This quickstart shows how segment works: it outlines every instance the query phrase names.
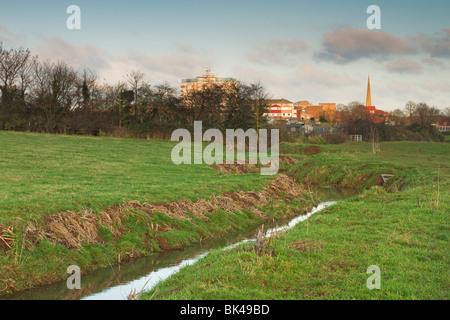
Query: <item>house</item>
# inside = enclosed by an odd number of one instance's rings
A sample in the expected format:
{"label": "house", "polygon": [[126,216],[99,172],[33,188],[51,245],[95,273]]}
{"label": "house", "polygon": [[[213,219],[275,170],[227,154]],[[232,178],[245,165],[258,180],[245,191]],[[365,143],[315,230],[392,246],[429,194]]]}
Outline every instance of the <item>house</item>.
{"label": "house", "polygon": [[288,120],[288,119],[296,116],[295,113],[294,106],[293,102],[290,101],[286,99],[271,99],[266,101],[266,103],[269,107],[268,113],[264,114],[264,116],[265,116],[280,120]]}
{"label": "house", "polygon": [[442,120],[435,124],[437,130],[441,132],[450,132],[450,121],[446,120]]}

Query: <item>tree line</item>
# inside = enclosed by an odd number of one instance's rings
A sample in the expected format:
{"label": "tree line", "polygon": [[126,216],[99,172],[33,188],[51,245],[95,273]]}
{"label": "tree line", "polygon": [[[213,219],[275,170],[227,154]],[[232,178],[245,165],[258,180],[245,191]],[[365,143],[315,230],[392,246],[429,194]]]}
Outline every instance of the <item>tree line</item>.
{"label": "tree line", "polygon": [[[264,115],[268,110],[267,100],[270,98],[265,89],[260,83],[249,84],[238,82],[230,88],[221,84],[209,83],[200,90],[189,90],[183,92],[167,83],[152,85],[145,80],[145,75],[138,70],[124,75],[123,80],[112,84],[99,79],[95,72],[89,69],[77,70],[63,61],[41,61],[27,49],[8,49],[0,41],[0,130],[7,130],[54,133],[125,136],[161,138],[169,138],[175,129],[182,128],[193,130],[193,121],[203,121],[203,129],[215,128],[223,130],[228,129],[261,129],[269,126]],[[374,123],[364,105],[359,102],[352,102],[346,105],[338,105],[338,116],[328,119],[321,117],[321,122],[332,122],[339,118],[339,124],[344,134],[361,134],[368,141],[376,134],[380,141],[411,140],[428,141],[444,141],[443,137],[432,124],[445,118],[450,123],[450,107],[442,111],[425,103],[416,103],[409,101],[403,109],[397,109],[389,113],[389,117],[381,123]],[[292,139],[283,123],[277,122],[271,126],[279,128],[282,141]],[[345,141],[345,135],[336,140]]]}
{"label": "tree line", "polygon": [[8,49],[0,41],[0,130],[8,130],[70,134],[111,135],[166,138],[177,128],[192,129],[194,121],[203,121],[203,128],[232,129],[241,128],[245,130],[252,128],[259,129],[266,126],[266,121],[263,115],[267,110],[266,102],[268,95],[262,85],[258,83],[249,84],[237,82],[232,89],[213,83],[206,84],[202,90],[189,90],[181,95],[180,90],[166,83],[152,85],[145,80],[145,76],[142,72],[134,71],[124,76],[123,80],[113,84],[101,82],[94,71],[87,69],[78,71],[63,61],[41,61],[27,49]]}
{"label": "tree line", "polygon": [[450,107],[442,110],[424,103],[416,103],[408,100],[403,109],[396,109],[390,112],[384,121],[380,123],[374,123],[371,118],[371,114],[367,111],[365,106],[360,102],[352,102],[347,105],[339,105],[338,110],[340,117],[340,121],[343,126],[346,133],[351,134],[361,134],[366,141],[373,140],[376,134],[378,141],[401,141],[405,140],[412,141],[444,141],[445,139],[442,133],[437,130],[435,126],[436,123],[446,121],[450,124]]}

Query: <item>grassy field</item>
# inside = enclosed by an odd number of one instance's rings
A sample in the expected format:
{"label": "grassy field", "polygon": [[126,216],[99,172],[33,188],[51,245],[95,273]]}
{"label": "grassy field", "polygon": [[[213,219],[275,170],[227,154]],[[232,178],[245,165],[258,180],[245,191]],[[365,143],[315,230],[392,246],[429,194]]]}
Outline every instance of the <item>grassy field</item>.
{"label": "grassy field", "polygon": [[[273,177],[265,177],[257,173],[227,174],[204,165],[173,165],[170,158],[174,142],[77,136],[64,136],[6,132],[0,132],[0,295],[66,279],[66,267],[75,263],[85,272],[162,250],[182,248],[192,243],[263,222],[265,218],[248,208],[236,213],[226,208],[231,202],[233,192],[263,191]],[[371,145],[366,143],[349,143],[341,145],[312,145],[283,144],[280,152],[299,161],[283,172],[307,187],[331,186],[364,192],[361,196],[330,208],[311,219],[308,230],[303,223],[282,237],[275,248],[276,256],[256,254],[240,249],[225,252],[217,251],[195,265],[184,270],[158,287],[157,299],[221,299],[398,298],[448,298],[449,178],[450,144],[397,142],[380,144],[381,151],[373,155]],[[230,196],[221,203],[216,201],[214,212],[203,215],[188,211],[172,214],[149,211],[148,203],[156,205],[164,212],[165,204],[183,199],[208,201],[213,194]],[[294,201],[276,200],[257,206],[267,218],[296,214],[311,207],[315,200],[300,194]],[[379,265],[382,271],[383,291],[368,291],[365,285],[367,266]],[[63,231],[71,233],[72,239],[77,241],[73,247],[64,242]],[[380,174],[395,174],[381,189],[383,184]],[[91,221],[101,221],[93,230]]]}
{"label": "grassy field", "polygon": [[259,188],[269,180],[257,174],[241,175],[224,175],[207,166],[199,165],[174,165],[171,160],[171,150],[176,143],[165,141],[85,137],[4,132],[0,132],[0,192],[1,196],[0,215],[0,222],[18,219],[23,219],[70,210],[78,211],[84,208],[91,208],[97,211],[111,205],[116,205],[131,200],[154,202],[166,202],[183,198],[194,200],[200,197],[208,197],[212,194],[239,189],[252,190]]}
{"label": "grassy field", "polygon": [[[270,217],[297,213],[287,209],[285,201],[276,199],[259,213],[244,203],[233,203],[232,195],[237,192],[262,192],[273,178],[259,173],[233,174],[225,173],[205,165],[174,165],[171,160],[171,150],[176,143],[168,141],[121,139],[98,137],[49,135],[7,132],[0,132],[0,294],[18,291],[31,287],[66,279],[68,265],[78,265],[84,273],[99,268],[137,258],[154,252],[185,247],[193,243],[263,222]],[[301,211],[311,206],[313,200],[297,199],[291,203]],[[230,205],[241,206],[242,210],[236,211]],[[219,197],[228,193],[228,199]],[[263,207],[263,202],[255,207]]]}
{"label": "grassy field", "polygon": [[[195,264],[185,268],[147,293],[141,298],[166,299],[375,299],[450,299],[449,249],[450,227],[449,221],[450,145],[444,144],[398,142],[380,144],[380,153],[372,154],[372,145],[365,143],[349,143],[341,145],[329,145],[311,146],[288,144],[283,146],[282,152],[301,160],[288,171],[306,184],[356,188],[362,191],[360,195],[328,208],[312,217],[308,224],[302,223],[279,237],[275,245],[269,249],[276,253],[257,255],[248,245],[227,251],[217,250]],[[369,290],[367,286],[368,266],[377,265],[381,271],[381,290]],[[377,176],[382,173],[396,175],[384,187],[378,186]]]}

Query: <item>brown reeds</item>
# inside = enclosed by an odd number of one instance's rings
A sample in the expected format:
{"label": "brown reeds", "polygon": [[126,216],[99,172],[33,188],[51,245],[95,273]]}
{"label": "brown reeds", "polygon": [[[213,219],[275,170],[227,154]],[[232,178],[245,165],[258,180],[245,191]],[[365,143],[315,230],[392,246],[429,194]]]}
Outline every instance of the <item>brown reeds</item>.
{"label": "brown reeds", "polygon": [[[138,291],[136,289],[132,289],[130,293],[127,296],[127,300],[140,300],[141,295],[143,294],[148,283],[151,279],[150,277],[138,293]],[[157,287],[155,291],[149,299],[150,300],[152,300],[155,295],[158,291],[158,289]]]}
{"label": "brown reeds", "polygon": [[256,165],[252,164],[221,164],[219,165],[212,165],[213,168],[225,173],[240,174],[252,173],[256,173],[260,171],[260,170]]}
{"label": "brown reeds", "polygon": [[[264,227],[266,226],[262,225],[259,231],[257,236],[256,241],[253,247],[254,250],[258,256],[266,255],[275,256],[276,254],[275,250],[276,248],[276,240],[277,236],[275,227],[273,230],[268,236],[268,233],[270,229]],[[273,225],[274,227],[274,222]]]}
{"label": "brown reeds", "polygon": [[[44,216],[43,222],[29,222],[25,232],[26,241],[31,245],[36,245],[44,238],[72,249],[80,249],[85,242],[91,244],[101,241],[98,231],[99,227],[107,228],[115,238],[121,237],[126,228],[121,220],[128,215],[133,215],[134,210],[145,214],[147,224],[150,229],[162,232],[172,229],[167,223],[162,225],[152,221],[154,214],[158,212],[180,220],[191,220],[192,214],[207,223],[209,219],[207,215],[212,214],[218,210],[236,213],[240,213],[244,210],[249,210],[264,219],[269,218],[260,208],[267,204],[273,204],[274,200],[292,201],[304,195],[304,191],[296,184],[294,180],[284,175],[279,175],[268,184],[263,190],[246,192],[241,191],[224,193],[220,195],[213,195],[208,200],[200,199],[195,202],[184,199],[168,203],[147,204],[136,201],[131,201],[119,206],[107,208],[98,215],[90,210],[83,210],[79,212],[66,212],[55,215]],[[7,236],[6,229],[0,229],[0,245],[11,247],[13,243],[13,238]]]}
{"label": "brown reeds", "polygon": [[32,245],[36,245],[44,238],[56,243],[63,245],[71,249],[78,249],[82,247],[84,243],[95,243],[99,241],[98,229],[102,226],[110,230],[112,235],[119,238],[125,228],[122,223],[122,218],[125,216],[124,207],[119,206],[112,208],[105,209],[99,216],[91,211],[93,210],[85,210],[78,212],[67,212],[54,215],[43,216],[43,225],[39,227],[29,221],[28,226],[25,230],[25,237]]}
{"label": "brown reeds", "polygon": [[[237,161],[234,161],[234,164],[226,164],[212,165],[211,167],[224,173],[237,174],[257,173],[261,170],[257,165],[253,164],[249,164],[247,160],[245,164],[237,164]],[[291,167],[299,162],[299,160],[295,158],[287,156],[280,156],[279,158],[280,164],[286,164]]]}
{"label": "brown reeds", "polygon": [[14,235],[14,231],[13,227],[8,227],[1,225],[0,226],[0,250],[7,251],[12,250],[13,246],[14,248],[15,240]]}

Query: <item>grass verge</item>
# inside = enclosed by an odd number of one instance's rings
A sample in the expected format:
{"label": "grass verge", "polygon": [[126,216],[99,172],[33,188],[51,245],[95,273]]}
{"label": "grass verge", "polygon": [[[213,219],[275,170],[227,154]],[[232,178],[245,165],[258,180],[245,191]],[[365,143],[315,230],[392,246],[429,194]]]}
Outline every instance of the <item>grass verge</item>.
{"label": "grass verge", "polygon": [[[449,177],[450,149],[447,144],[405,143],[383,143],[379,154],[372,154],[370,144],[348,144],[341,145],[310,146],[298,145],[284,145],[282,149],[287,154],[300,160],[288,171],[300,180],[312,185],[351,186],[362,191],[360,195],[331,207],[315,215],[306,223],[300,224],[279,237],[270,255],[260,255],[241,247],[226,251],[217,250],[195,264],[185,268],[141,297],[146,300],[158,290],[152,299],[222,299],[226,300],[283,299],[448,299],[450,278],[448,271],[450,257],[448,247],[450,235],[449,214]],[[367,286],[368,268],[374,264],[381,269],[381,290],[369,290]],[[382,172],[396,175],[382,186],[376,186],[376,179]]]}

